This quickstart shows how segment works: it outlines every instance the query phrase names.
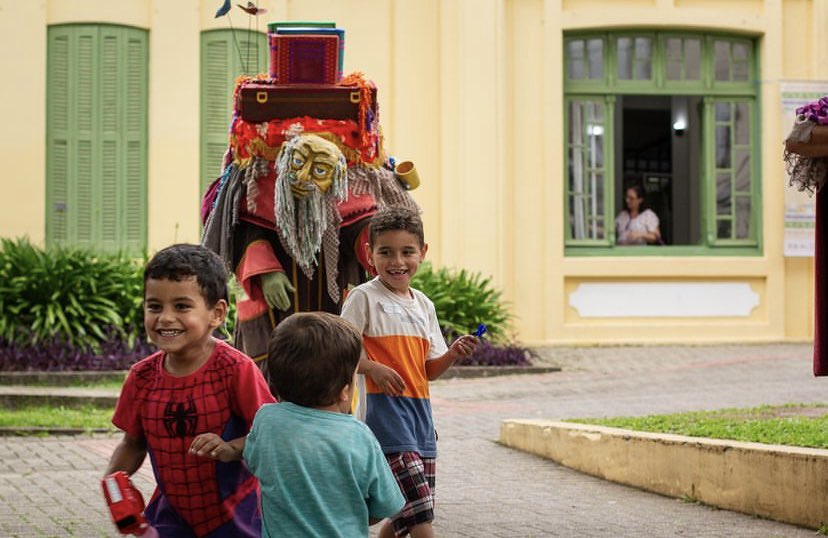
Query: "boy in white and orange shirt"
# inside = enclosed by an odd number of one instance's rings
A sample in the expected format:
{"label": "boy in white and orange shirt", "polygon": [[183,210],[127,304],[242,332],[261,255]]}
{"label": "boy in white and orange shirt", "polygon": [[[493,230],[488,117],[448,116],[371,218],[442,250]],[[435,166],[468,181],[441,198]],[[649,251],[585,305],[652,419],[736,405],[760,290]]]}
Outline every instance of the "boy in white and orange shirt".
{"label": "boy in white and orange shirt", "polygon": [[471,354],[478,345],[477,337],[465,334],[448,347],[441,332],[433,303],[422,293],[410,287],[410,280],[416,273],[427,251],[421,218],[418,213],[407,209],[389,208],[379,212],[371,218],[368,248],[369,264],[377,271],[377,277],[351,290],[342,308],[342,317],[353,323],[362,334],[366,355],[361,358],[358,371],[366,376],[366,408],[365,421],[377,438],[406,500],[404,509],[381,527],[380,538],[409,534],[415,538],[433,536],[436,439],[429,397],[429,381],[436,379],[458,359]]}

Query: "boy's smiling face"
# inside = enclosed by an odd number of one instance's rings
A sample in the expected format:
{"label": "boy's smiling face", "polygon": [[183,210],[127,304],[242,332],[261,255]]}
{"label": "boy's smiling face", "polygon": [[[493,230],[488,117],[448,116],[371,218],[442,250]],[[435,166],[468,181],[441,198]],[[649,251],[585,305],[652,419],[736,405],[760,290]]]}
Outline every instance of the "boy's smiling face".
{"label": "boy's smiling face", "polygon": [[402,230],[391,230],[378,233],[372,246],[368,246],[369,262],[375,268],[380,279],[385,286],[395,294],[406,298],[410,297],[410,281],[416,273],[425,256],[428,246],[427,244],[421,245],[417,236],[410,232]]}
{"label": "boy's smiling face", "polygon": [[144,306],[144,322],[149,337],[157,347],[167,353],[166,368],[173,373],[189,372],[194,371],[209,358],[213,347],[212,332],[223,323],[227,308],[226,301],[220,300],[212,307],[208,307],[195,276],[177,280],[147,278],[145,285]]}

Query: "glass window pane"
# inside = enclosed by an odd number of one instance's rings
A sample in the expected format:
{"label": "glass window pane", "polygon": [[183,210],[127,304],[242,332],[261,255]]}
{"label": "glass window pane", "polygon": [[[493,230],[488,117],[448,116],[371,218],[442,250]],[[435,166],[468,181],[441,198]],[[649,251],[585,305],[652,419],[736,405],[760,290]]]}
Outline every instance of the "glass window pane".
{"label": "glass window pane", "polygon": [[735,182],[734,187],[736,191],[744,193],[750,191],[751,178],[750,161],[750,150],[745,148],[734,149],[734,172]]}
{"label": "glass window pane", "polygon": [[573,39],[568,42],[568,54],[570,58],[584,59],[584,41],[580,39]]}
{"label": "glass window pane", "polygon": [[716,40],[714,44],[714,76],[716,81],[730,81],[730,44],[725,41]]}
{"label": "glass window pane", "polygon": [[667,59],[672,60],[683,60],[682,43],[682,39],[678,38],[668,38],[666,41],[666,55]]}
{"label": "glass window pane", "polygon": [[749,50],[745,43],[733,43],[732,48],[732,54],[734,62],[746,61],[749,56]]}
{"label": "glass window pane", "polygon": [[578,60],[570,59],[569,64],[569,78],[572,80],[576,80],[583,79],[585,75],[584,70],[584,66],[582,62]]}
{"label": "glass window pane", "polygon": [[603,38],[589,39],[587,45],[589,60],[589,79],[601,79],[604,77],[603,70]]}
{"label": "glass window pane", "polygon": [[651,72],[652,70],[650,62],[637,62],[635,68],[635,80],[650,80],[652,77]]}
{"label": "glass window pane", "polygon": [[747,103],[736,103],[734,107],[734,112],[735,144],[746,145],[749,143],[749,130],[750,125],[749,108]]}
{"label": "glass window pane", "polygon": [[569,140],[570,144],[575,145],[579,145],[583,143],[582,137],[583,129],[583,118],[581,106],[577,103],[572,102],[570,106],[570,117]]}
{"label": "glass window pane", "polygon": [[586,237],[586,223],[584,217],[584,209],[581,196],[577,195],[570,196],[569,213],[569,220],[572,239],[582,239]]}
{"label": "glass window pane", "polygon": [[622,80],[628,80],[632,78],[632,63],[633,59],[632,54],[632,39],[630,38],[622,37],[617,40],[617,56],[616,60],[617,64],[617,77]]}
{"label": "glass window pane", "polygon": [[715,106],[715,120],[718,122],[730,122],[730,117],[731,107],[730,103],[717,103]]}
{"label": "glass window pane", "polygon": [[682,80],[681,64],[680,62],[668,61],[666,65],[666,78],[669,80]]}
{"label": "glass window pane", "polygon": [[701,51],[701,41],[698,39],[685,39],[684,44],[685,74],[685,80],[700,80]]}
{"label": "glass window pane", "polygon": [[731,204],[732,195],[731,190],[731,178],[730,174],[724,173],[719,173],[716,177],[716,215],[730,215],[732,207]]}
{"label": "glass window pane", "polygon": [[635,39],[635,80],[648,80],[651,78],[652,64],[652,40],[649,38],[640,37]]}
{"label": "glass window pane", "polygon": [[604,144],[605,137],[604,128],[604,105],[598,102],[582,102],[572,101],[569,107],[569,164],[568,168],[569,208],[569,220],[572,239],[603,239],[605,234],[603,225],[605,196]]}
{"label": "glass window pane", "polygon": [[[604,108],[602,104],[593,102],[586,105],[588,112],[588,119],[595,124],[603,125],[604,121]],[[596,134],[602,135],[604,131],[600,131],[602,132]]]}
{"label": "glass window pane", "polygon": [[747,81],[749,76],[749,71],[747,62],[734,62],[733,67],[733,81]]}
{"label": "glass window pane", "polygon": [[735,239],[746,239],[750,238],[751,200],[749,196],[741,196],[736,198],[735,215]]}
{"label": "glass window pane", "polygon": [[585,78],[584,65],[584,40],[571,40],[568,45],[568,66],[569,78],[575,80]]}
{"label": "glass window pane", "polygon": [[730,126],[718,126],[716,129],[716,168],[722,169],[731,168],[731,155],[730,132]]}
{"label": "glass window pane", "polygon": [[728,220],[717,220],[717,239],[730,239],[732,226],[731,227],[731,222],[728,218]]}
{"label": "glass window pane", "polygon": [[651,50],[651,39],[647,37],[636,37],[635,40],[635,58],[638,60],[651,60],[652,53]]}
{"label": "glass window pane", "polygon": [[588,127],[589,148],[590,162],[587,164],[592,168],[603,168],[604,165],[603,146],[604,137],[603,132],[603,126],[595,124]]}

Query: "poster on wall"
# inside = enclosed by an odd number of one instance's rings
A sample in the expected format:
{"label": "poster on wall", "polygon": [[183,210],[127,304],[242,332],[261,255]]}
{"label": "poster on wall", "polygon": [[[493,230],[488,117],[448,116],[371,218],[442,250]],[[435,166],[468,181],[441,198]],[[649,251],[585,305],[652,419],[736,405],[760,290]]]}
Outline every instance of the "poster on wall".
{"label": "poster on wall", "polygon": [[[784,257],[812,257],[814,253],[815,209],[815,198],[805,192],[801,192],[792,187],[788,186],[789,180],[786,173],[784,229]],[[828,94],[828,81],[781,81],[780,86],[780,94],[783,132],[781,139],[785,140],[795,119],[795,110],[799,107],[819,99]]]}

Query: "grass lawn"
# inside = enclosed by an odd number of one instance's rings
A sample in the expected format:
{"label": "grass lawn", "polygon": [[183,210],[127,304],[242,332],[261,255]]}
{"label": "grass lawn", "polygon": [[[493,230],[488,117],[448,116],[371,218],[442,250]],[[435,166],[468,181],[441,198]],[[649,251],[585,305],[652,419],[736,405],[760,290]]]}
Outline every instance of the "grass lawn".
{"label": "grass lawn", "polygon": [[30,406],[17,409],[0,409],[0,427],[11,428],[39,427],[46,428],[110,429],[116,431],[115,427],[110,423],[114,409],[102,409],[91,406],[85,406],[76,408],[45,406]]}
{"label": "grass lawn", "polygon": [[816,403],[792,403],[779,406],[764,405],[760,407],[646,416],[642,417],[620,417],[597,419],[591,418],[571,419],[566,422],[600,425],[654,433],[668,433],[689,436],[828,449],[828,404]]}

